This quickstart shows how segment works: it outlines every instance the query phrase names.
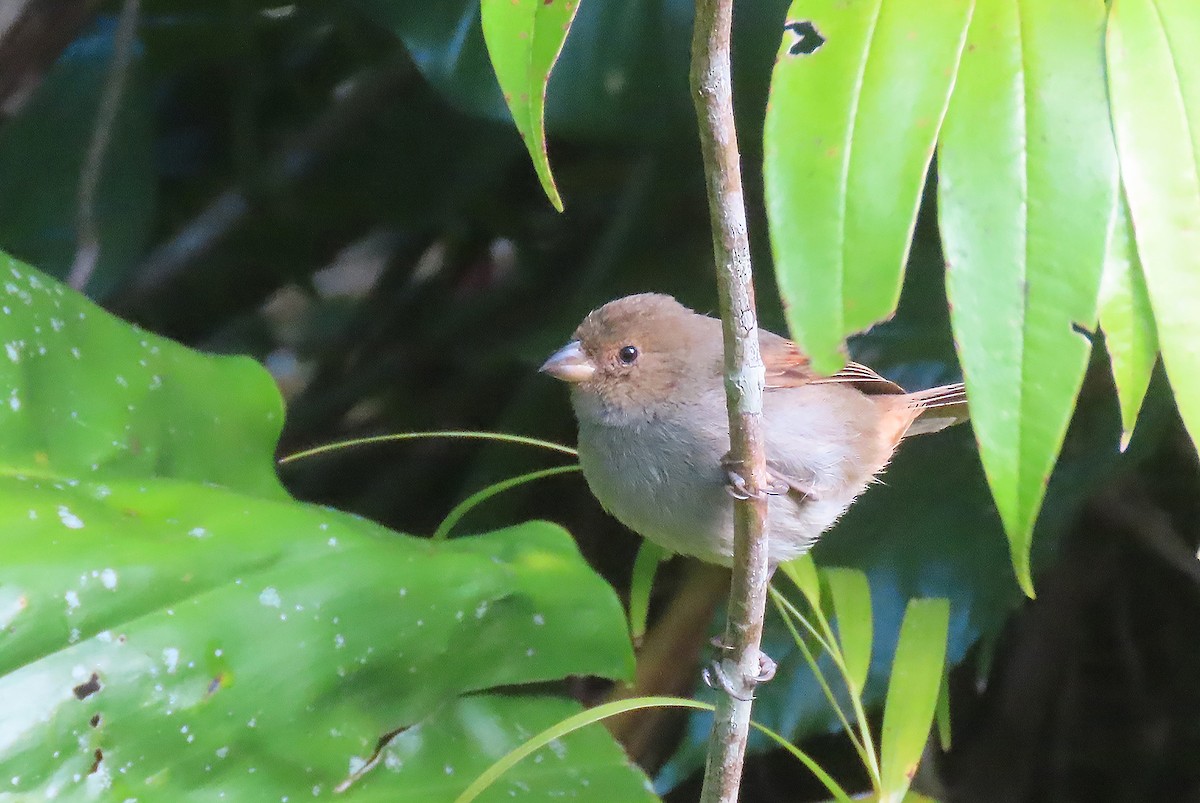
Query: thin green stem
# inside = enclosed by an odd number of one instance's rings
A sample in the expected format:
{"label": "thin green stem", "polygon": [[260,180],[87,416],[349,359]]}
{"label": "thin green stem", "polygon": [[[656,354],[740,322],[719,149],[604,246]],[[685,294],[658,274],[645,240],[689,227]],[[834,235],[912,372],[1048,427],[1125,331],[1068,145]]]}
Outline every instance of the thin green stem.
{"label": "thin green stem", "polygon": [[[829,639],[828,643],[821,638],[803,615],[781,594],[772,587],[772,593],[777,600],[782,600],[782,604],[826,647],[827,651],[842,677],[856,718],[862,742],[864,763],[877,793],[882,790],[882,777],[878,761],[878,757],[864,708],[859,694],[855,692],[849,671],[839,649],[831,649],[827,647],[836,641],[827,620],[819,610],[813,610]],[[850,732],[850,727],[847,723],[847,731]]]}
{"label": "thin green stem", "polygon": [[[793,623],[789,613],[796,618],[811,632],[820,644],[824,642],[793,606],[776,589],[771,589],[772,598],[786,625],[810,667],[814,676],[838,718],[865,766],[870,766],[866,748],[859,738],[819,667],[816,658]],[[825,645],[824,650],[833,658],[833,651]]]}
{"label": "thin green stem", "polygon": [[431,431],[423,432],[395,433],[340,441],[322,445],[288,455],[279,459],[278,464],[282,465],[345,448],[388,442],[432,438],[475,440],[485,440],[534,446],[577,457],[579,453],[574,448],[557,443],[531,437],[504,433],[465,431]]}
{"label": "thin green stem", "polygon": [[431,537],[435,541],[445,539],[457,523],[475,506],[500,493],[529,482],[552,476],[579,471],[581,466],[575,464],[530,472],[495,483],[473,494],[454,507],[447,515]]}

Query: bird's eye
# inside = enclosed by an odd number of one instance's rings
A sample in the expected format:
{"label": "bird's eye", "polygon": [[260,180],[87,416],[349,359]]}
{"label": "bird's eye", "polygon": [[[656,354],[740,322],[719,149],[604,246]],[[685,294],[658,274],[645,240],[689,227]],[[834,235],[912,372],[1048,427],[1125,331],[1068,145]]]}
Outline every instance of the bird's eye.
{"label": "bird's eye", "polygon": [[618,354],[618,358],[623,365],[631,365],[637,360],[639,352],[635,346],[630,345],[626,345],[619,350]]}

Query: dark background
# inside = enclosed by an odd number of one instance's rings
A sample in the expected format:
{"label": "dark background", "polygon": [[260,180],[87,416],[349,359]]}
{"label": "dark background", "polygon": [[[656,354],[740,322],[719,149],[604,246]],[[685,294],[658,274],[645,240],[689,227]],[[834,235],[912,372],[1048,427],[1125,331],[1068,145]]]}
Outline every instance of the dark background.
{"label": "dark background", "polygon": [[[594,305],[635,290],[669,291],[701,311],[716,308],[706,207],[686,78],[690,2],[584,3],[549,91],[550,158],[567,210],[557,215],[542,194],[491,77],[478,28],[478,0],[268,3],[255,0],[144,2],[100,172],[86,163],[111,65],[120,4],[78,0],[7,0],[0,15],[0,249],[61,278],[69,275],[79,247],[80,185],[91,169],[99,182],[92,208],[100,249],[94,272],[77,284],[102,305],[131,321],[200,349],[253,355],[275,375],[290,410],[280,453],[347,437],[418,430],[473,428],[574,441],[565,392],[534,370]],[[1021,599],[967,427],[912,444],[815,553],[819,562],[857,566],[871,575],[879,649],[887,651],[908,595],[947,594],[955,605],[951,632],[953,744],[923,768],[918,785],[948,800],[1200,800],[1200,566],[1195,559],[1200,476],[1162,377],[1156,377],[1129,452],[1118,454],[1119,421],[1100,339],[1035,539],[1037,601]],[[491,482],[555,462],[543,453],[506,446],[427,440],[349,449],[282,470],[295,495],[364,514],[406,533],[430,533],[454,503]],[[911,388],[954,379],[957,373],[946,315],[931,177],[899,314],[852,344],[855,355]],[[624,593],[637,539],[603,514],[578,475],[565,475],[498,496],[459,525],[462,533],[538,516],[568,526],[590,563]],[[785,3],[739,5],[735,51],[736,89],[762,320],[780,331],[757,170],[765,89]],[[692,694],[711,606],[720,606],[720,578],[677,561],[666,567],[656,588],[647,655],[668,654],[643,688]],[[756,716],[798,737],[825,764],[854,784],[854,755],[799,669],[765,689]],[[670,799],[694,800],[702,724],[664,717],[621,726],[631,753],[652,771],[671,759],[660,780],[677,786]],[[744,800],[820,799],[821,791],[791,758],[769,752],[750,761]],[[787,671],[799,664],[781,639],[773,651]],[[599,700],[607,691],[580,683],[579,696]]]}

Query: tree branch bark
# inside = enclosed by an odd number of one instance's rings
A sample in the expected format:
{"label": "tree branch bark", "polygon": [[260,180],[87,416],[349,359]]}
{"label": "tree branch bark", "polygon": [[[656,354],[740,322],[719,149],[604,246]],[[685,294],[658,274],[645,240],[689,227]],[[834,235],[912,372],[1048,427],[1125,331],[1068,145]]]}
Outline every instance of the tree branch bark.
{"label": "tree branch bark", "polygon": [[762,408],[765,373],[760,353],[739,154],[733,112],[730,72],[732,0],[697,0],[692,46],[691,83],[705,168],[725,350],[725,377],[732,458],[740,464],[750,498],[735,503],[734,555],[725,642],[728,650],[720,665],[735,694],[726,693],[719,699],[710,738],[702,799],[703,803],[732,803],[737,800],[749,727],[769,577],[766,531],[767,504],[763,489],[767,486]]}

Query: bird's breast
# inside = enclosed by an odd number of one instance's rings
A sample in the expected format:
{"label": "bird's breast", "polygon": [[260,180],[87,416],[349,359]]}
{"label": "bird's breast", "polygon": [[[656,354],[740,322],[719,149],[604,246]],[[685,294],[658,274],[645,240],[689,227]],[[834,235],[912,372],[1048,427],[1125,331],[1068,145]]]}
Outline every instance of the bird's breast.
{"label": "bird's breast", "polygon": [[579,434],[580,461],[587,483],[604,508],[627,527],[672,551],[714,560],[729,549],[731,525],[729,497],[724,491],[720,459],[728,447],[726,433],[701,430],[676,422],[659,420],[647,427],[618,427],[581,423]]}

